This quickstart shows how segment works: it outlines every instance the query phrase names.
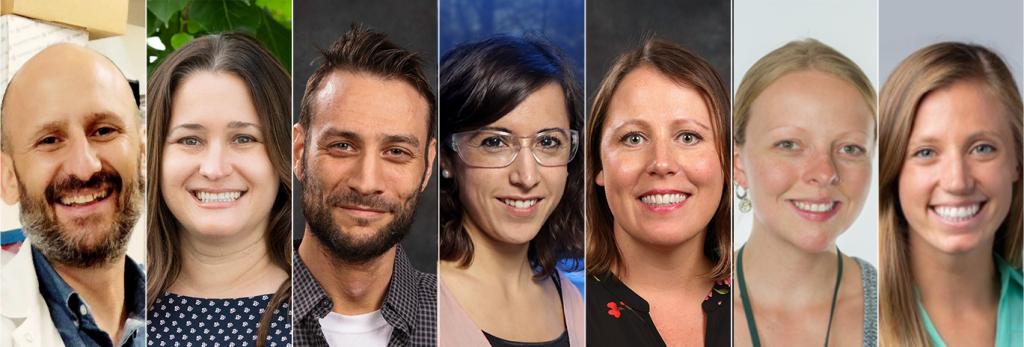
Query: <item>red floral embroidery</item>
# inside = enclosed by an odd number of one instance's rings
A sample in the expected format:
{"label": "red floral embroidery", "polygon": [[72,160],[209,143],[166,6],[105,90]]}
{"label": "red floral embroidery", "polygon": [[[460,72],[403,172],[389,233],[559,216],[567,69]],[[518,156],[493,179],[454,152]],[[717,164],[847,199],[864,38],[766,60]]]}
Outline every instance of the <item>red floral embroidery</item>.
{"label": "red floral embroidery", "polygon": [[606,306],[610,308],[608,312],[608,314],[616,318],[620,318],[621,314],[617,304],[613,301],[609,302]]}

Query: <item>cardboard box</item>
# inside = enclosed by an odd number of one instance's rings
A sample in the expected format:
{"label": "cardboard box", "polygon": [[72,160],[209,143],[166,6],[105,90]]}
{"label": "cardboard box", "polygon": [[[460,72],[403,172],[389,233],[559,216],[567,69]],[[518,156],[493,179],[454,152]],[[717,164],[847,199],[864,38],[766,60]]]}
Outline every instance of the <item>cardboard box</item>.
{"label": "cardboard box", "polygon": [[45,48],[53,44],[65,42],[80,44],[84,46],[88,41],[88,33],[83,29],[69,27],[46,22],[29,19],[14,15],[1,15],[0,20],[0,98],[2,98],[7,85],[14,74],[26,61]]}
{"label": "cardboard box", "polygon": [[88,31],[90,39],[95,39],[123,34],[127,24],[128,0],[0,0],[0,15],[14,14],[33,19],[48,21],[84,28]]}

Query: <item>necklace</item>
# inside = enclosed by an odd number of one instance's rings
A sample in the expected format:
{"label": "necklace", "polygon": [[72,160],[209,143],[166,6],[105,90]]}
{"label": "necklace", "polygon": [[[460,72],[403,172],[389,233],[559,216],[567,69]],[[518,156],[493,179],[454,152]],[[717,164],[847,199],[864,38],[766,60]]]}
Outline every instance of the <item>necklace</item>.
{"label": "necklace", "polygon": [[[752,342],[754,347],[760,347],[761,345],[758,332],[750,303],[747,287],[743,270],[743,256],[745,245],[740,250],[737,259],[737,272],[740,290],[740,294]],[[843,271],[842,255],[837,246],[837,260],[838,268],[833,296],[832,298],[830,312],[824,346],[828,347],[828,343],[839,290]]]}

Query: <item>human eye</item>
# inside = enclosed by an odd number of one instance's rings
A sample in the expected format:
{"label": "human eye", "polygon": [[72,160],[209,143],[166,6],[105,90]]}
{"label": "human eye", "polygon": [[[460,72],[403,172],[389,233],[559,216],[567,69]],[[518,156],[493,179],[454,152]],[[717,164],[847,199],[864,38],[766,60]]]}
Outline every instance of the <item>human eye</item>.
{"label": "human eye", "polygon": [[635,147],[643,144],[647,140],[643,134],[639,132],[630,132],[623,135],[619,140],[619,142],[626,145],[631,147]]}
{"label": "human eye", "polygon": [[232,140],[232,142],[236,144],[247,144],[259,142],[258,141],[256,137],[251,135],[242,134],[235,136]]}
{"label": "human eye", "polygon": [[198,146],[202,144],[202,140],[197,137],[193,136],[184,136],[186,137],[182,137],[175,141],[175,143],[186,146],[191,147]]}
{"label": "human eye", "polygon": [[478,147],[493,148],[508,147],[508,142],[503,136],[497,135],[491,135],[482,138],[478,143]]}
{"label": "human eye", "polygon": [[840,147],[840,153],[845,155],[852,156],[861,156],[865,154],[866,150],[864,147],[857,145],[850,144]]}
{"label": "human eye", "polygon": [[355,145],[349,142],[343,141],[331,143],[327,146],[327,150],[334,155],[351,155],[358,151]]}
{"label": "human eye", "polygon": [[541,148],[546,149],[557,149],[563,146],[564,141],[561,137],[549,134],[539,135],[536,141],[537,145]]}
{"label": "human eye", "polygon": [[922,148],[912,153],[912,157],[924,159],[931,159],[937,154],[936,151],[930,148]]}
{"label": "human eye", "polygon": [[993,146],[989,144],[979,144],[971,149],[971,152],[974,153],[982,155],[988,155],[996,152],[996,148]]}
{"label": "human eye", "polygon": [[111,126],[101,126],[94,129],[90,135],[95,138],[102,140],[110,139],[119,132],[118,128]]}
{"label": "human eye", "polygon": [[684,144],[692,146],[697,144],[703,141],[703,137],[695,132],[682,132],[677,138]]}
{"label": "human eye", "polygon": [[787,151],[794,151],[799,149],[799,145],[795,141],[791,140],[782,140],[777,142],[772,146]]}
{"label": "human eye", "polygon": [[43,146],[50,146],[58,144],[64,141],[61,137],[54,135],[48,135],[43,137],[36,142],[36,147]]}
{"label": "human eye", "polygon": [[385,157],[392,158],[390,159],[402,162],[410,160],[416,156],[412,152],[404,148],[398,147],[393,147],[385,150],[384,153]]}

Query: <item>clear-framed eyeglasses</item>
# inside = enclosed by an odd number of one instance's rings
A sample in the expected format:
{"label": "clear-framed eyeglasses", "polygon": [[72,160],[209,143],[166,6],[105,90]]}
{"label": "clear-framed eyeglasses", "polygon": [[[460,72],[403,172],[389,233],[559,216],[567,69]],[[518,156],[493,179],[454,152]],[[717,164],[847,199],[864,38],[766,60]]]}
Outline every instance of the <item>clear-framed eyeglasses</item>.
{"label": "clear-framed eyeglasses", "polygon": [[495,130],[476,130],[457,133],[451,135],[450,142],[451,147],[468,166],[484,168],[500,168],[508,166],[515,161],[524,145],[528,147],[533,157],[539,165],[550,167],[567,165],[574,157],[578,147],[578,130],[560,129],[548,129],[531,136],[517,136],[507,132]]}

